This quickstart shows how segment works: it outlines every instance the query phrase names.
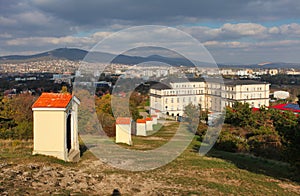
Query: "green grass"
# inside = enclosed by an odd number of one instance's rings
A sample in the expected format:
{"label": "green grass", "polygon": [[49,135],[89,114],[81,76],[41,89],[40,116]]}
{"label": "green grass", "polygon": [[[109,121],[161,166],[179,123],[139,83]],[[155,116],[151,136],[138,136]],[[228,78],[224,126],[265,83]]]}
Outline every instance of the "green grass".
{"label": "green grass", "polygon": [[146,109],[142,108],[138,108],[138,112],[146,112]]}
{"label": "green grass", "polygon": [[[172,162],[164,166],[151,171],[137,172],[126,171],[107,166],[103,168],[99,167],[96,171],[85,164],[97,160],[93,154],[88,150],[84,151],[79,163],[66,163],[51,157],[38,155],[34,156],[31,155],[32,147],[32,141],[14,141],[0,140],[0,162],[8,162],[12,164],[17,164],[21,161],[25,164],[33,162],[41,162],[49,164],[58,164],[63,167],[80,169],[89,174],[98,173],[107,176],[113,175],[121,178],[144,179],[144,181],[151,180],[160,184],[155,187],[155,191],[163,193],[166,195],[262,195],[298,195],[299,191],[283,186],[286,184],[300,188],[299,176],[289,164],[282,162],[265,159],[246,154],[240,154],[214,150],[210,151],[207,156],[200,156],[197,151],[201,144],[198,136],[195,136],[188,148],[178,157]],[[132,149],[144,150],[157,148],[170,140],[174,135],[178,127],[179,123],[173,123],[172,125],[163,127],[152,135],[148,137],[133,137],[134,146],[123,146]],[[62,195],[70,193],[63,189],[59,191]],[[129,180],[126,186],[130,186],[131,182]],[[27,187],[19,187],[21,191]],[[83,146],[82,140],[80,143]]]}
{"label": "green grass", "polygon": [[154,126],[154,130],[146,133],[150,136],[142,137],[144,136],[132,136],[133,144],[134,145],[130,146],[124,145],[126,148],[138,150],[149,150],[157,148],[167,143],[174,135],[179,125],[180,124],[176,122],[176,123],[166,127],[159,124]]}
{"label": "green grass", "polygon": [[32,140],[25,141],[21,140],[0,140],[0,159],[18,158],[23,157],[30,157],[32,152],[33,144]]}

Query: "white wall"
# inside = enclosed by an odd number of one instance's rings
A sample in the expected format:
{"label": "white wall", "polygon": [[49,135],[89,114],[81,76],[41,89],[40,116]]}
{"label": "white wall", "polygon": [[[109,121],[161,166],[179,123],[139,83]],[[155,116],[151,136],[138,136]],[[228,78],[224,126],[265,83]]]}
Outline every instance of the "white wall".
{"label": "white wall", "polygon": [[131,124],[116,124],[116,143],[124,143],[130,145],[132,145],[131,132]]}

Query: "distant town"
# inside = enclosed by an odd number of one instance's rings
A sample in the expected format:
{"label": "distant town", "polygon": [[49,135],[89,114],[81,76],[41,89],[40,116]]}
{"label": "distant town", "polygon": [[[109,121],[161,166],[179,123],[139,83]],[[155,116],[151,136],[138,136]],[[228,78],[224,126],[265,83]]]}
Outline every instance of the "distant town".
{"label": "distant town", "polygon": [[[100,91],[95,93],[101,95],[113,87],[119,78],[130,80],[136,78],[142,79],[143,82],[152,81],[163,81],[166,77],[195,79],[200,78],[221,76],[228,81],[224,83],[229,84],[229,80],[244,80],[243,85],[260,83],[258,82],[271,84],[270,89],[263,85],[264,92],[256,98],[250,94],[255,91],[255,87],[247,93],[250,95],[241,95],[241,99],[248,99],[249,104],[259,108],[262,105],[268,106],[269,104],[264,101],[258,102],[257,98],[269,99],[269,94],[272,95],[274,91],[283,90],[288,90],[295,98],[296,94],[295,89],[289,87],[289,85],[300,85],[300,69],[297,65],[295,68],[279,66],[281,68],[263,68],[267,63],[259,64],[260,68],[245,68],[245,66],[231,66],[229,65],[218,68],[211,68],[203,66],[195,67],[181,65],[179,66],[154,65],[146,62],[141,65],[130,65],[113,63],[109,65],[99,63],[95,65],[91,74],[98,79],[97,81],[85,82],[85,85],[95,85]],[[85,76],[86,72],[90,71],[90,67],[85,67],[79,60],[56,59],[45,60],[35,59],[27,59],[25,60],[15,60],[11,62],[1,61],[0,66],[0,78],[1,82],[0,89],[5,95],[22,93],[27,92],[41,94],[41,92],[58,92],[62,86],[67,86],[71,90],[75,78],[80,78]],[[207,86],[201,91],[203,95],[207,93]],[[105,67],[104,71],[97,70],[97,67]],[[275,78],[281,78],[284,77],[286,78],[280,82]],[[203,103],[202,105],[209,109],[208,103]],[[181,107],[175,115],[183,112]],[[232,95],[222,95],[227,99]],[[166,106],[161,106],[160,110],[165,110]],[[226,103],[225,105],[230,105],[233,103]],[[203,96],[202,100],[206,100]]]}

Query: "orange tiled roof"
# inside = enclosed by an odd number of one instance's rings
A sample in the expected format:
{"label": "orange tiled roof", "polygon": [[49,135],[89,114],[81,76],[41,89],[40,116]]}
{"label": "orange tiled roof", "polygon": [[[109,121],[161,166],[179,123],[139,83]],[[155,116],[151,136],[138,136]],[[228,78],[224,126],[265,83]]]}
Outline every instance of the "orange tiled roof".
{"label": "orange tiled roof", "polygon": [[137,119],[136,123],[146,123],[146,120],[144,119]]}
{"label": "orange tiled roof", "polygon": [[151,117],[159,117],[156,115],[151,115]]}
{"label": "orange tiled roof", "polygon": [[131,123],[131,119],[127,117],[118,117],[116,120],[116,124],[130,124]]}
{"label": "orange tiled roof", "polygon": [[32,108],[66,108],[72,98],[72,95],[68,93],[42,93],[42,94],[33,105]]}
{"label": "orange tiled roof", "polygon": [[152,121],[152,118],[150,117],[145,118],[146,121]]}

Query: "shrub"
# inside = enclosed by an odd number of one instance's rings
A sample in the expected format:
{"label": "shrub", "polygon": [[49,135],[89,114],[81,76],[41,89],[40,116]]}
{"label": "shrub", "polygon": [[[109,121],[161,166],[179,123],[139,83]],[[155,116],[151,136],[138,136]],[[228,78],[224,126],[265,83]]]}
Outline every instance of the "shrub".
{"label": "shrub", "polygon": [[250,153],[251,151],[254,155],[259,156],[280,160],[282,157],[282,146],[280,140],[280,136],[275,134],[259,134],[261,135],[256,135],[249,138],[248,143],[250,147]]}
{"label": "shrub", "polygon": [[216,148],[222,150],[230,152],[247,152],[249,148],[245,139],[239,136],[233,134],[226,130],[224,131],[222,131],[218,139],[216,144]]}

